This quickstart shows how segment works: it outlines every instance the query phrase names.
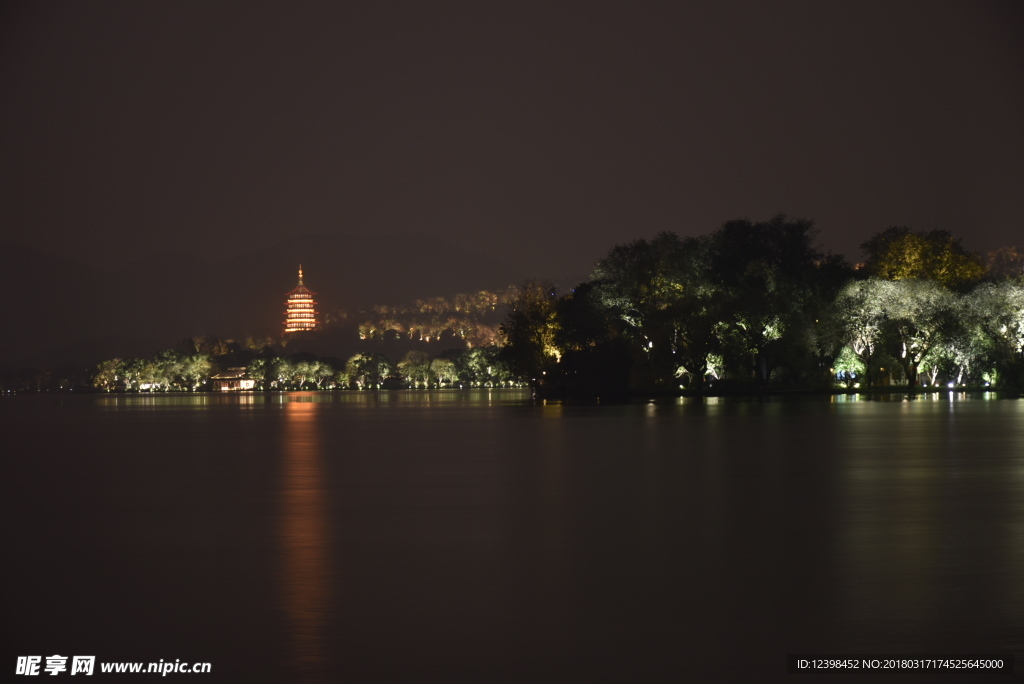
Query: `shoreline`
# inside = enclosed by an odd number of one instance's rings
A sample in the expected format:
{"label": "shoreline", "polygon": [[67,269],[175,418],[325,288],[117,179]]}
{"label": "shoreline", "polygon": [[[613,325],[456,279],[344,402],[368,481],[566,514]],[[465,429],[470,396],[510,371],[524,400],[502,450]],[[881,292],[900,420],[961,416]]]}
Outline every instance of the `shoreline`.
{"label": "shoreline", "polygon": [[533,400],[542,402],[599,403],[630,403],[671,399],[729,398],[745,399],[833,397],[857,397],[869,400],[896,395],[910,399],[946,395],[994,395],[999,399],[1020,399],[1024,391],[1013,387],[997,388],[981,386],[927,387],[914,388],[895,386],[871,388],[803,389],[769,388],[761,390],[739,389],[678,390],[673,392],[585,393],[561,392],[545,392],[542,388],[518,387],[483,387],[449,388],[305,389],[241,390],[220,391],[214,390],[97,391],[67,390],[18,391],[0,393],[3,397],[54,395],[141,397],[167,396],[171,397],[194,396],[259,396],[293,394],[331,394],[422,393],[439,392],[454,394],[488,391],[531,393]]}

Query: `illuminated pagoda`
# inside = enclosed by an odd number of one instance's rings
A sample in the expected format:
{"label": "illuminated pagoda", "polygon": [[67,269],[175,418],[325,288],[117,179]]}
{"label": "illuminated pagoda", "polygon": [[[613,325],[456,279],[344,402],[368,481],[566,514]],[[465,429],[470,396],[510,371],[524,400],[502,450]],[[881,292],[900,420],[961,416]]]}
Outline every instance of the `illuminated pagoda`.
{"label": "illuminated pagoda", "polygon": [[298,273],[299,278],[297,287],[288,293],[288,298],[286,302],[286,308],[285,333],[299,332],[316,330],[318,326],[314,297],[315,293],[306,288],[303,282],[303,271],[300,264]]}

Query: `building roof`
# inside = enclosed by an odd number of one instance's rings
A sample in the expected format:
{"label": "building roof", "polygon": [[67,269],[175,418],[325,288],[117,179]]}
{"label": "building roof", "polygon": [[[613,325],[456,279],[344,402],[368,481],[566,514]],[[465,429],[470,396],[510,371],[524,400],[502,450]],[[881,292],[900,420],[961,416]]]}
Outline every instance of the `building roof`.
{"label": "building roof", "polygon": [[213,380],[220,380],[239,379],[244,378],[247,368],[243,367],[238,368],[230,368],[220,374],[216,375],[211,378]]}
{"label": "building roof", "polygon": [[298,272],[298,283],[296,287],[287,294],[290,296],[298,294],[315,295],[316,293],[306,288],[303,282],[303,270],[300,264]]}

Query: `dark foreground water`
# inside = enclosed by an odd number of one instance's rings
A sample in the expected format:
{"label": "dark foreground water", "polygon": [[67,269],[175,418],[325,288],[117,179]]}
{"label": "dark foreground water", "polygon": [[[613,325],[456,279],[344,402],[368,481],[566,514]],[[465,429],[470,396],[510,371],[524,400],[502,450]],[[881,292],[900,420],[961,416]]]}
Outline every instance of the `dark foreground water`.
{"label": "dark foreground water", "polygon": [[[523,392],[397,393],[219,396],[26,396],[0,399],[3,549],[3,662],[12,676],[18,655],[97,655],[97,661],[210,661],[211,675],[169,674],[168,680],[246,682],[367,681],[815,681],[815,676],[786,674],[787,652],[971,653],[1024,653],[1024,401],[942,396],[936,399],[873,401],[820,398],[799,401],[699,400],[618,406],[534,405]],[[154,681],[157,676],[120,674],[106,679]],[[875,681],[879,678],[850,674],[836,681]],[[934,681],[906,674],[897,681]]]}

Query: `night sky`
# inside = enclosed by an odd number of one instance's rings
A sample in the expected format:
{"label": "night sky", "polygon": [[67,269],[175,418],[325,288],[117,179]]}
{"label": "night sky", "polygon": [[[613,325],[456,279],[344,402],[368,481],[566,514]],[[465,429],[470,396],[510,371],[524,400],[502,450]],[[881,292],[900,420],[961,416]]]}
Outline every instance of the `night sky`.
{"label": "night sky", "polygon": [[731,1],[699,3],[423,2],[215,3],[7,2],[0,12],[0,224],[6,241],[95,264],[114,264],[164,250],[187,250],[199,256],[270,246],[284,238],[312,234],[423,235],[495,258],[527,276],[585,273],[612,245],[669,230],[684,234],[706,234],[731,218],[765,219],[778,212],[814,219],[824,246],[858,260],[860,242],[889,225],[951,230],[977,251],[1024,241],[1024,7],[1015,1],[856,2],[852,3]]}

